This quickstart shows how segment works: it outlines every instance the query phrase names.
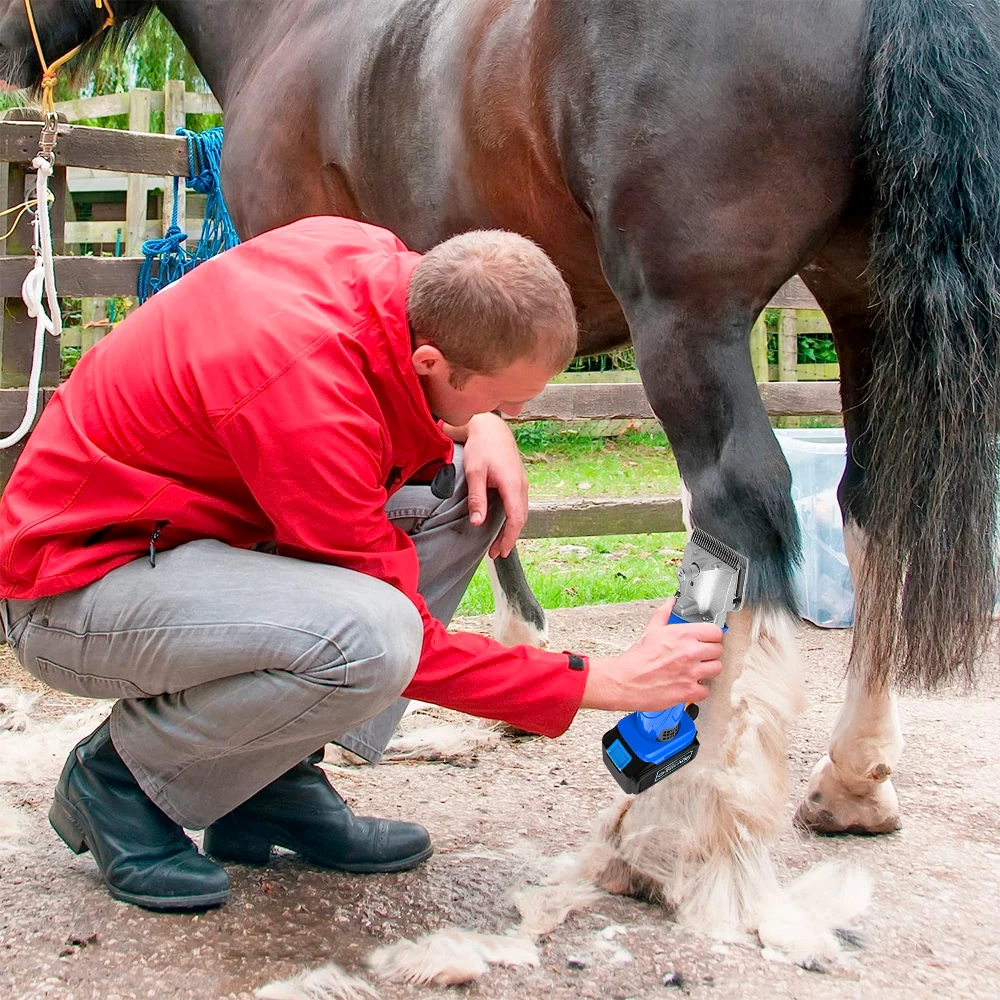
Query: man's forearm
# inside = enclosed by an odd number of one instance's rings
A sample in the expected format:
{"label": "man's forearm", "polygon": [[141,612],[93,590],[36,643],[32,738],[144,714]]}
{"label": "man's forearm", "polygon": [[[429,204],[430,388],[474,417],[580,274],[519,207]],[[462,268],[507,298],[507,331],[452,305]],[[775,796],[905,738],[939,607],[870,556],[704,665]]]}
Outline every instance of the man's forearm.
{"label": "man's forearm", "polygon": [[442,421],[441,427],[444,433],[449,437],[457,444],[464,445],[467,441],[469,429],[469,425],[456,426],[448,424]]}
{"label": "man's forearm", "polygon": [[464,445],[467,441],[472,422],[482,417],[491,416],[495,416],[503,420],[503,416],[500,410],[495,410],[486,415],[486,413],[476,414],[468,424],[460,426],[456,426],[441,422],[442,429],[446,435],[450,437],[455,443]]}

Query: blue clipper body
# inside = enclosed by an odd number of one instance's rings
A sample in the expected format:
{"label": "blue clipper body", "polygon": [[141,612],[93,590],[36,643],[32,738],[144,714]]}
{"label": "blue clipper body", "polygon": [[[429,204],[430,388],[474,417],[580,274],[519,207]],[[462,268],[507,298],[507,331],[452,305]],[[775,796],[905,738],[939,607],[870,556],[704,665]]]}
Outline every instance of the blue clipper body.
{"label": "blue clipper body", "polygon": [[[699,749],[695,719],[698,713],[698,706],[680,704],[656,713],[633,712],[604,734],[602,742],[602,759],[623,790],[631,794],[640,793],[694,759]],[[725,620],[727,612],[742,607],[747,568],[747,559],[700,529],[695,529],[686,549],[678,575],[679,589],[674,610],[669,619],[670,625],[712,621],[726,631]]]}

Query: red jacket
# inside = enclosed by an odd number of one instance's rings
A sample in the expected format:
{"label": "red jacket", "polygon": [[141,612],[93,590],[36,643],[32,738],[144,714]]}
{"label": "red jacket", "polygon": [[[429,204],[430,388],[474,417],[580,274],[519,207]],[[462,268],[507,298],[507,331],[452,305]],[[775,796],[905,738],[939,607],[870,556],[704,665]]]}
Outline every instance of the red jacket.
{"label": "red jacket", "polygon": [[335,217],[312,217],[260,236],[208,262],[150,300],[89,352],[46,407],[0,499],[0,597],[32,599],[80,588],[147,552],[158,527],[158,549],[210,537],[240,548],[275,540],[282,555],[344,566],[389,582],[413,600],[424,620],[423,656],[406,695],[553,736],[565,731],[580,706],[587,670],[570,669],[568,657],[527,647],[508,648],[481,635],[451,634],[431,616],[417,590],[418,562],[413,542],[390,522],[383,510],[388,496],[409,479],[424,481],[451,457],[452,443],[435,423],[412,365],[405,301],[409,276],[419,259],[386,230]]}

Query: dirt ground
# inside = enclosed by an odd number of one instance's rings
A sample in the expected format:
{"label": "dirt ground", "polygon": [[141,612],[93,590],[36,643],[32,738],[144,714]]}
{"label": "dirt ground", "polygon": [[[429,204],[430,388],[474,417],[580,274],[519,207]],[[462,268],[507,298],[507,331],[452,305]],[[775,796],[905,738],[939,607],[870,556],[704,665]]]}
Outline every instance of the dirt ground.
{"label": "dirt ground", "polygon": [[[9,785],[0,794],[19,806],[31,831],[26,849],[0,859],[0,997],[121,1000],[143,997],[250,1000],[257,986],[333,959],[361,973],[360,959],[375,946],[449,925],[494,932],[513,926],[516,915],[505,894],[536,876],[535,860],[582,845],[595,812],[610,801],[615,789],[599,758],[599,740],[614,717],[586,712],[561,739],[503,743],[459,765],[418,763],[336,770],[334,783],[358,812],[418,820],[431,830],[437,852],[422,869],[395,876],[348,876],[311,869],[286,856],[266,870],[232,866],[233,898],[224,909],[198,916],[152,914],[111,900],[99,884],[91,856],[74,857],[45,824],[49,785]],[[831,998],[997,997],[1000,972],[1000,701],[994,679],[970,697],[952,693],[901,700],[907,748],[896,782],[904,813],[904,829],[890,837],[825,839],[787,832],[776,849],[778,864],[790,876],[823,859],[852,859],[875,875],[875,902],[861,928],[864,944],[844,968],[825,975],[763,960],[756,948],[716,943],[676,927],[659,908],[610,896],[591,911],[571,916],[543,945],[539,969],[495,970],[474,985],[456,989],[379,986],[385,1000],[447,996],[499,1000],[586,998],[754,997]],[[810,704],[794,738],[789,819],[813,761],[822,753],[842,693],[840,682],[849,634],[803,627],[798,640],[807,665]],[[552,612],[552,647],[594,652],[618,651],[640,632],[652,605],[641,603]],[[621,925],[611,950],[599,933],[609,924]],[[16,666],[0,662],[0,685],[11,682]],[[673,971],[685,985],[663,986],[663,977]]]}

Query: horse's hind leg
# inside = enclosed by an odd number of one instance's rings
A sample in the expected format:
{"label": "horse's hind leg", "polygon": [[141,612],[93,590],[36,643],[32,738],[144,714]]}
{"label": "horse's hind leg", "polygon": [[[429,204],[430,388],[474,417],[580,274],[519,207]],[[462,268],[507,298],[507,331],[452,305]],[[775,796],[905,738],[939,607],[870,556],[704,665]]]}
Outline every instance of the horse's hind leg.
{"label": "horse's hind leg", "polygon": [[[903,747],[895,696],[887,687],[870,685],[869,678],[886,673],[872,669],[879,651],[865,647],[857,631],[849,662],[847,696],[835,723],[828,753],[816,765],[796,817],[798,824],[821,833],[887,833],[899,828],[898,801],[890,779]],[[803,274],[830,320],[838,351],[848,457],[839,492],[845,527],[845,545],[853,579],[859,582],[865,553],[868,494],[866,488],[868,408],[865,391],[871,375],[868,348],[872,338],[868,289],[863,278],[867,265],[867,237],[859,225],[847,223]],[[864,614],[864,601],[857,600],[857,615]]]}

